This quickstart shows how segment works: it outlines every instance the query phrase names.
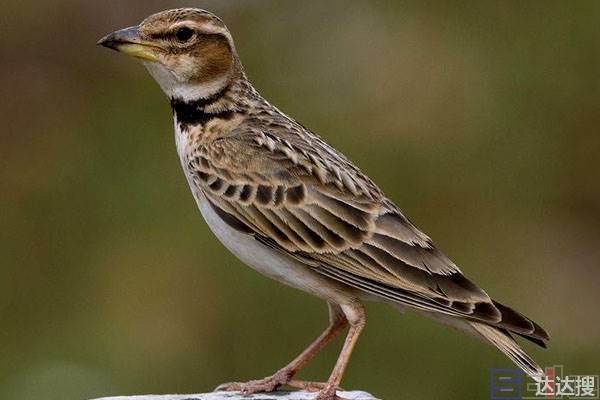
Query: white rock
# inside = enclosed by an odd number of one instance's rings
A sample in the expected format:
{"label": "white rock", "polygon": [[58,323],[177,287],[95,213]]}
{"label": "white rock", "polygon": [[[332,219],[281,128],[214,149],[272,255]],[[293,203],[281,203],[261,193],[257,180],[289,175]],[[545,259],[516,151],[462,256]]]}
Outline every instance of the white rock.
{"label": "white rock", "polygon": [[[198,394],[180,395],[145,395],[129,396],[107,397],[94,400],[314,400],[317,394],[316,392],[296,391],[278,391],[271,393],[260,393],[252,395],[244,395],[238,392],[215,392]],[[361,391],[338,391],[337,395],[343,399],[352,400],[379,400],[368,393]]]}

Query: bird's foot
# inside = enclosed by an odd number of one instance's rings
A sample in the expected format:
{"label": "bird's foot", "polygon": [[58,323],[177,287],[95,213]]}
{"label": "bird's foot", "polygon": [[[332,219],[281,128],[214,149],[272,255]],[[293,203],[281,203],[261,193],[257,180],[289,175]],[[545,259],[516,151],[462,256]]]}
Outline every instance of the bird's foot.
{"label": "bird's foot", "polygon": [[315,399],[316,400],[346,400],[336,395],[336,390],[340,388],[326,384],[325,385],[325,386],[319,393]]}
{"label": "bird's foot", "polygon": [[[312,381],[298,380],[292,379],[285,385],[305,390],[311,392],[316,392],[322,390],[326,388],[328,384],[327,382],[320,382]],[[338,386],[337,390],[345,390],[339,387]]]}
{"label": "bird's foot", "polygon": [[214,391],[238,391],[248,395],[261,392],[273,392],[280,386],[288,384],[291,380],[292,375],[284,369],[277,372],[272,376],[257,380],[253,380],[248,382],[235,382],[225,383],[218,386]]}

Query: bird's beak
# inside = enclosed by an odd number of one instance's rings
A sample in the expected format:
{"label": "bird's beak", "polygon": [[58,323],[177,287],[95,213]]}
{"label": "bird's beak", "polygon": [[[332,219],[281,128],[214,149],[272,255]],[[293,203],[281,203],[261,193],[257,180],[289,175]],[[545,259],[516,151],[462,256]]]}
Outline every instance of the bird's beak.
{"label": "bird's beak", "polygon": [[154,51],[158,46],[151,42],[140,39],[139,25],[127,28],[123,29],[114,32],[104,37],[97,42],[98,45],[104,46],[134,57],[155,62],[159,62]]}

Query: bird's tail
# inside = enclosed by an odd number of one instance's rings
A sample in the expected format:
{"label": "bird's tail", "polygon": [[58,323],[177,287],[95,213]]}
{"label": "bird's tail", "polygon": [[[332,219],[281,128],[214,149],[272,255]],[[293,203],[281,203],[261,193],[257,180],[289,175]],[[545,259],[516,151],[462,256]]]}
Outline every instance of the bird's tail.
{"label": "bird's tail", "polygon": [[[472,335],[477,338],[496,347],[509,358],[527,374],[537,381],[541,379],[544,375],[542,368],[523,350],[513,338],[510,331],[505,326],[494,326],[487,323],[450,316],[435,312],[430,312],[419,310],[418,312],[428,317]],[[544,342],[536,337],[530,337],[520,333],[513,332],[541,346],[545,347]],[[539,328],[543,334],[542,337],[548,338],[547,333]]]}
{"label": "bird's tail", "polygon": [[520,347],[507,330],[489,325],[481,322],[469,321],[468,324],[484,339],[496,347],[501,351],[526,373],[535,380],[539,381],[544,375],[542,368]]}

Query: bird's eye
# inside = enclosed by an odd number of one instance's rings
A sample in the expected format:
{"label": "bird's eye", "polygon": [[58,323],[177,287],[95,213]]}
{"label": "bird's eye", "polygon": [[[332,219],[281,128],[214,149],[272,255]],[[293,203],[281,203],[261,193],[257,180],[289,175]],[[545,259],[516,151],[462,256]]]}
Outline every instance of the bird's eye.
{"label": "bird's eye", "polygon": [[193,30],[187,27],[181,27],[176,31],[175,35],[178,40],[182,42],[186,42],[187,41],[193,36],[194,32]]}

